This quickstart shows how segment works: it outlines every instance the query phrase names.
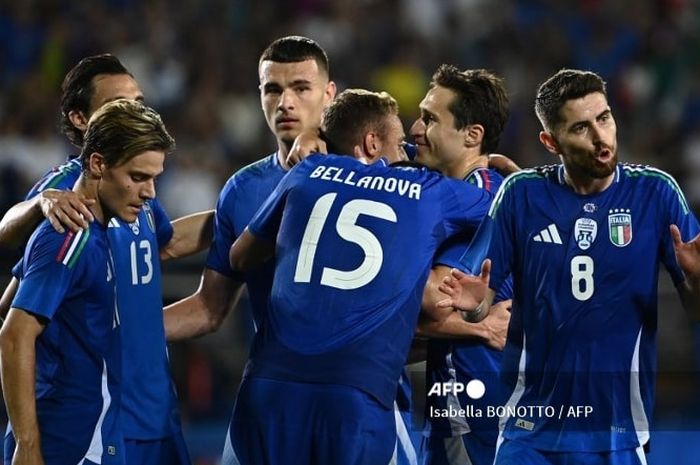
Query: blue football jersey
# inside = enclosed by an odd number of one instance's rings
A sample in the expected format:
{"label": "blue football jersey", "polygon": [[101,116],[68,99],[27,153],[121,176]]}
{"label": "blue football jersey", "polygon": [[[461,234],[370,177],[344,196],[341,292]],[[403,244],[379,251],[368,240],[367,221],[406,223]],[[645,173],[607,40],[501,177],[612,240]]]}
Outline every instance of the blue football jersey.
{"label": "blue football jersey", "polygon": [[249,228],[254,235],[276,242],[276,265],[268,315],[256,337],[246,375],[297,381],[349,385],[368,392],[389,409],[393,406],[399,377],[414,332],[424,285],[436,249],[445,239],[465,229],[475,229],[492,199],[491,194],[466,183],[449,179],[427,169],[386,167],[383,163],[364,165],[350,157],[312,155],[289,172],[250,223]]}
{"label": "blue football jersey", "polygon": [[[486,413],[488,405],[498,405],[500,401],[499,376],[502,352],[491,348],[477,340],[464,341],[441,339],[431,339],[428,343],[428,351],[426,365],[426,381],[428,390],[436,383],[467,383],[474,379],[482,381],[486,388],[485,395],[479,399],[472,399],[465,393],[427,397],[427,417],[432,423],[430,430],[432,435],[444,437],[456,436],[470,432],[480,437],[482,441],[495,447],[498,434],[498,418],[492,415],[474,416],[467,418],[459,416],[443,416],[431,415],[431,412],[442,411],[450,406],[472,407]],[[472,238],[474,231],[467,231],[451,238],[442,245],[436,255],[434,263],[455,268],[463,268],[460,260]],[[503,177],[495,170],[482,168],[471,171],[463,180],[489,192],[496,192],[503,181]],[[497,300],[509,299],[512,295],[511,279],[506,281],[499,291]],[[471,271],[478,275],[480,268]]]}
{"label": "blue football jersey", "polygon": [[48,323],[36,342],[36,402],[43,456],[48,463],[79,463],[84,457],[93,462],[116,461],[122,452],[119,423],[121,361],[120,357],[119,314],[115,301],[115,281],[106,228],[95,222],[88,229],[75,234],[71,232],[58,234],[46,219],[33,233],[25,249],[23,274],[12,306],[35,315]]}
{"label": "blue football jersey", "polygon": [[122,315],[122,337],[125,342],[122,353],[123,362],[122,421],[126,438],[144,440],[168,437],[180,427],[173,420],[177,411],[177,398],[171,377],[163,323],[161,273],[159,250],[172,239],[173,229],[169,219],[156,199],[145,202],[135,222],[127,223],[115,218],[109,224],[108,234],[112,247],[117,277],[117,299]]}
{"label": "blue football jersey", "polygon": [[673,177],[652,167],[622,164],[616,167],[613,183],[603,192],[579,196],[565,183],[562,165],[525,170],[507,178],[495,198],[487,219],[493,232],[488,254],[492,261],[491,286],[496,289],[512,271],[514,290],[513,310],[503,362],[503,374],[510,388],[503,425],[505,438],[547,451],[603,451],[635,448],[648,442],[654,394],[657,316],[657,284],[659,264],[663,263],[677,285],[684,275],[676,262],[668,225],[677,224],[686,242],[700,231],[698,223]]}
{"label": "blue football jersey", "polygon": [[[161,278],[159,250],[171,240],[173,231],[169,218],[156,199],[146,202],[134,223],[126,223],[117,218],[111,218],[108,229],[117,279],[117,300],[122,316],[121,335],[125,342],[122,346],[123,372],[122,407],[121,418],[126,438],[145,440],[163,438],[171,435],[175,426],[171,421],[177,409],[177,400],[170,374],[163,322]],[[69,158],[64,164],[53,169],[37,182],[26,198],[31,198],[48,188],[71,190],[81,171],[80,161],[76,158]]]}
{"label": "blue football jersey", "polygon": [[287,171],[280,166],[276,152],[243,168],[237,172],[227,181],[220,194],[215,213],[214,236],[205,266],[224,275],[246,282],[256,328],[258,327],[266,309],[272,284],[274,265],[272,261],[246,274],[235,274],[231,269],[228,256],[232,244],[243,231],[259,208],[276,187]]}

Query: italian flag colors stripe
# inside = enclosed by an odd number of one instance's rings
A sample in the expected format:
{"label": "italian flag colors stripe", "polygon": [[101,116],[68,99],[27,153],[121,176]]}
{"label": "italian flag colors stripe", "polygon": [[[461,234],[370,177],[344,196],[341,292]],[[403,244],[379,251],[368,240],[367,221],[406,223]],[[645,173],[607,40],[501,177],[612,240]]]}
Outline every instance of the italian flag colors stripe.
{"label": "italian flag colors stripe", "polygon": [[81,230],[77,233],[69,232],[56,257],[56,261],[64,264],[69,268],[73,268],[80,255],[84,249],[90,235],[89,229],[87,230]]}

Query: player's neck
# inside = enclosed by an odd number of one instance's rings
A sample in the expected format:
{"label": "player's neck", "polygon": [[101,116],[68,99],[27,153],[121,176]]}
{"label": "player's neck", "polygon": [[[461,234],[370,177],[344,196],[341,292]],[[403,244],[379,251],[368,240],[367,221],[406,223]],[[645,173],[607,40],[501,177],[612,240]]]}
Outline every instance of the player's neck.
{"label": "player's neck", "polygon": [[608,188],[613,182],[615,175],[615,171],[608,176],[603,178],[595,178],[588,176],[575,173],[572,174],[570,171],[565,169],[564,172],[564,179],[567,185],[573,189],[576,194],[583,195],[589,195],[602,192]]}
{"label": "player's neck", "polygon": [[286,160],[290,150],[291,150],[291,145],[289,146],[284,142],[278,140],[278,150],[276,154],[278,161],[279,165],[287,172],[291,167]]}
{"label": "player's neck", "polygon": [[484,168],[488,167],[488,157],[485,155],[472,155],[461,159],[459,163],[447,170],[444,174],[449,177],[457,179],[464,179],[473,171],[480,168]]}
{"label": "player's neck", "polygon": [[77,193],[82,194],[85,198],[98,200],[89,208],[92,213],[95,220],[101,224],[106,224],[105,214],[101,204],[99,201],[97,193],[98,193],[99,181],[98,179],[90,178],[90,174],[84,173],[80,175],[73,189]]}

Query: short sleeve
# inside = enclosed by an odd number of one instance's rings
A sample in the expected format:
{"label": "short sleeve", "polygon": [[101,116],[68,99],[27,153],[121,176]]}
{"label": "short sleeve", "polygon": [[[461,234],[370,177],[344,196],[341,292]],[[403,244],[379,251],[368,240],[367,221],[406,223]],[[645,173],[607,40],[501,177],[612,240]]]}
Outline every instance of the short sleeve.
{"label": "short sleeve", "polygon": [[70,233],[59,234],[44,223],[45,227],[39,227],[31,237],[23,258],[24,262],[24,267],[18,290],[12,304],[13,308],[19,308],[36,315],[51,320],[76,279],[82,271],[83,261],[79,259],[89,238],[89,231],[82,231],[76,234]]}

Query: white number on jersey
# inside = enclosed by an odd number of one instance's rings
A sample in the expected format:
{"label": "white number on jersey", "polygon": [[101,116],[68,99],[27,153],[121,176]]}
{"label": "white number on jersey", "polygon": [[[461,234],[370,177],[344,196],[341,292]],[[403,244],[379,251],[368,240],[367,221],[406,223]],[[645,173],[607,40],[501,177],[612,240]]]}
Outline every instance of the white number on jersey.
{"label": "white number on jersey", "polygon": [[571,261],[571,288],[573,296],[580,301],[585,301],[591,298],[594,292],[594,282],[593,278],[594,268],[594,263],[592,258],[588,256],[583,255],[573,257]]}
{"label": "white number on jersey", "polygon": [[[356,199],[348,202],[342,207],[335,224],[338,235],[347,241],[358,245],[364,252],[363,262],[354,270],[345,271],[327,267],[323,268],[321,279],[322,285],[345,290],[357,289],[369,283],[376,277],[380,270],[383,262],[383,249],[377,237],[369,230],[356,224],[357,219],[361,214],[393,222],[397,221],[396,213],[389,205],[371,200]],[[337,194],[333,193],[328,193],[319,198],[314,205],[304,232],[301,244],[294,277],[295,282],[306,283],[310,282],[313,269],[317,246],[326,221]]]}
{"label": "white number on jersey", "polygon": [[[132,281],[132,285],[147,284],[152,280],[153,274],[152,251],[150,242],[146,240],[141,240],[138,245],[138,250],[135,241],[130,242],[130,254]],[[147,269],[145,274],[139,277],[138,269],[139,271],[139,258],[141,258],[145,264]]]}

